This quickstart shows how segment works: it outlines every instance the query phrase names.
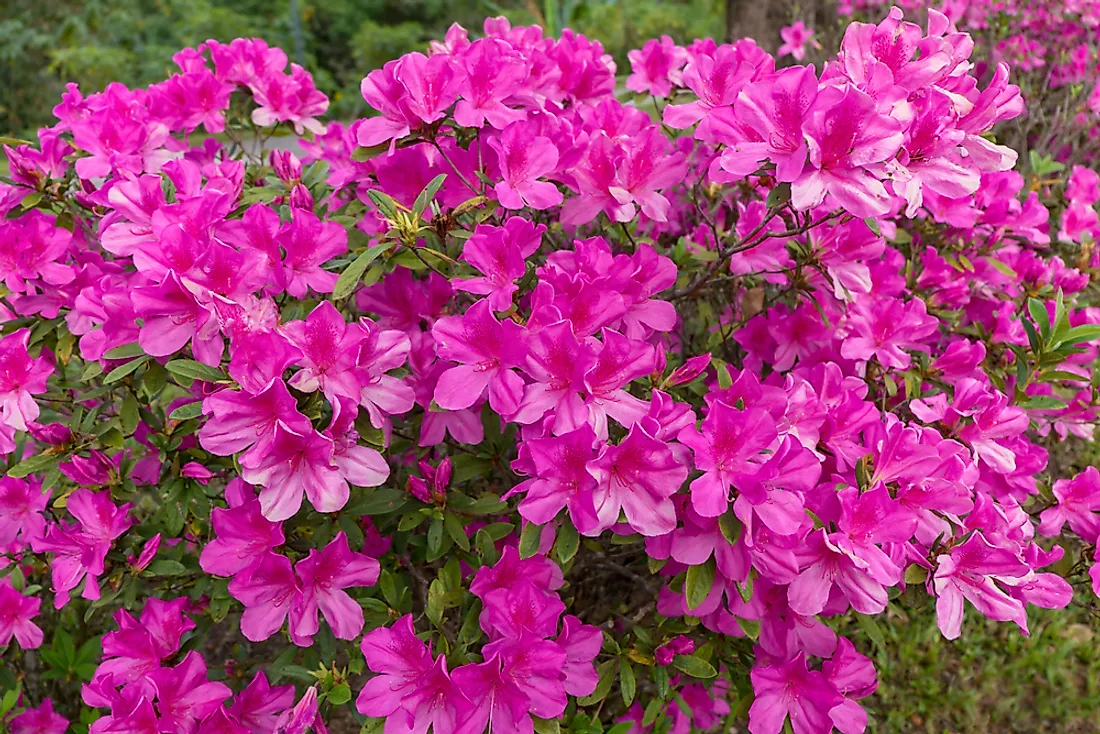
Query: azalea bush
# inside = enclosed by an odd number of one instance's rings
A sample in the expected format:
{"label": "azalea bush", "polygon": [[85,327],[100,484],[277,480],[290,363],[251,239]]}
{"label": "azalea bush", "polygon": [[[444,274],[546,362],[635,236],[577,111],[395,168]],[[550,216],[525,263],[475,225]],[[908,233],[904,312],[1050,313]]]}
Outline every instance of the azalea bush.
{"label": "azalea bush", "polygon": [[1034,185],[1014,170],[1018,155],[991,132],[1025,112],[1007,65],[977,70],[969,37],[934,10],[923,29],[893,10],[878,25],[854,22],[828,64],[782,67],[750,39],[730,45],[653,39],[632,54],[622,87],[601,44],[566,30],[559,39],[494,18],[474,37],[456,24],[443,39],[368,74],[360,91],[376,115],[349,125],[321,120],[329,104],[308,73],[258,38],[208,43],[176,54],[179,73],[145,89],[68,90],[36,143],[7,140],[10,175],[0,188],[3,323],[0,341],[0,564],[0,722],[10,732],[370,732],[634,734],[715,730],[745,721],[751,734],[864,732],[877,675],[869,653],[838,632],[852,619],[883,647],[876,617],[892,607],[933,605],[943,638],[957,639],[977,615],[1028,630],[1028,607],[1060,608],[1100,593],[1100,475],[1086,453],[1100,411],[1098,255],[1088,238],[1057,234],[1050,220],[1073,208],[1096,217],[1100,175],[1078,166]]}

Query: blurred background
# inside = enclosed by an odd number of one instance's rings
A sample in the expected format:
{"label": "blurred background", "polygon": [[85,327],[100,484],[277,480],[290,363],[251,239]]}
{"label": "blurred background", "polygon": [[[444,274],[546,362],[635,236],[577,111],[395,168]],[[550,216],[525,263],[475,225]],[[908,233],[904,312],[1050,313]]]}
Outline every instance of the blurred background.
{"label": "blurred background", "polygon": [[[173,53],[211,38],[262,37],[313,73],[318,87],[332,99],[328,118],[349,121],[369,114],[359,92],[359,81],[370,71],[410,50],[425,50],[428,40],[442,37],[453,21],[478,31],[485,16],[505,15],[514,24],[541,24],[553,35],[566,26],[601,41],[616,61],[621,74],[628,73],[627,51],[663,34],[682,44],[700,36],[727,39],[750,36],[773,53],[781,43],[779,29],[800,19],[813,29],[824,50],[809,57],[814,62],[835,49],[848,18],[838,15],[835,0],[0,0],[0,136],[32,137],[38,128],[53,123],[52,111],[68,81],[76,81],[87,94],[115,80],[133,88],[161,80],[174,71]],[[1013,625],[993,623],[968,611],[962,639],[953,643],[942,640],[936,627],[932,600],[920,592],[895,598],[885,618],[848,620],[840,623],[863,652],[874,657],[881,677],[878,694],[868,700],[874,732],[1054,732],[1060,734],[1100,732],[1100,610],[1095,599],[1080,599],[1064,613],[1030,609],[1032,636],[1022,638]],[[886,12],[884,7],[872,11],[876,21]],[[0,158],[0,175],[6,173],[6,161]],[[923,5],[916,0],[904,0],[909,7]],[[1100,462],[1100,446],[1090,448]]]}

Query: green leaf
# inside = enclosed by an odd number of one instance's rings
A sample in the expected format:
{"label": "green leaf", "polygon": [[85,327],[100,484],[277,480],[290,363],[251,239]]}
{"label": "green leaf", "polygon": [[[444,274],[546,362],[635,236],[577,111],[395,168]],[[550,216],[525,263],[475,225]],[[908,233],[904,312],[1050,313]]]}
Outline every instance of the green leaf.
{"label": "green leaf", "polygon": [[103,354],[104,358],[113,360],[133,358],[146,354],[138,342],[132,342],[114,348],[109,350]]}
{"label": "green leaf", "polygon": [[124,433],[129,435],[134,432],[139,422],[139,409],[137,401],[133,394],[128,394],[124,399],[120,408],[120,421]]}
{"label": "green leaf", "polygon": [[878,222],[875,217],[867,217],[863,220],[867,226],[876,236],[881,237],[882,235],[880,227]]}
{"label": "green leaf", "polygon": [[642,723],[645,727],[651,726],[657,719],[666,704],[663,698],[653,698],[647,705],[644,712]]}
{"label": "green leaf", "polygon": [[464,551],[470,551],[471,546],[467,535],[459,518],[453,512],[446,512],[444,516],[444,525],[447,532],[457,546]]}
{"label": "green leaf", "polygon": [[338,706],[344,705],[350,701],[352,697],[352,693],[348,683],[342,682],[335,686],[327,693],[326,698],[329,703]]}
{"label": "green leaf", "polygon": [[375,515],[387,514],[401,509],[407,501],[409,496],[405,491],[391,488],[378,488],[369,491],[366,495],[344,508],[343,512],[352,516]]}
{"label": "green leaf", "polygon": [[761,626],[759,620],[750,620],[737,617],[738,624],[747,637],[752,640],[758,639]]}
{"label": "green leaf", "polygon": [[104,384],[111,384],[119,381],[128,375],[134,372],[150,358],[147,355],[139,358],[115,368],[107,374],[104,380]]}
{"label": "green leaf", "polygon": [[49,469],[58,464],[63,457],[58,455],[50,455],[38,454],[22,461],[12,467],[7,471],[6,476],[14,478],[22,478]]}
{"label": "green leaf", "polygon": [[87,364],[82,373],[80,378],[82,382],[87,382],[97,377],[103,373],[103,366],[98,362],[92,362]]}
{"label": "green leaf", "polygon": [[626,707],[630,707],[634,700],[636,693],[636,680],[632,665],[629,661],[624,659],[621,663],[620,672],[620,686],[623,702]]}
{"label": "green leaf", "polygon": [[429,182],[416,198],[413,207],[413,211],[418,219],[428,208],[429,205],[447,178],[447,174],[439,174]]}
{"label": "green leaf", "polygon": [[165,366],[169,372],[175,375],[194,380],[201,380],[209,382],[226,381],[226,376],[221,370],[196,361],[183,359],[170,361]]}
{"label": "green leaf", "polygon": [[614,682],[616,670],[619,664],[619,658],[606,661],[597,668],[599,679],[597,686],[593,692],[588,696],[578,699],[578,704],[582,706],[587,706],[597,703],[605,698],[608,694]]}
{"label": "green leaf", "polygon": [[175,409],[169,416],[171,419],[183,421],[198,417],[202,415],[202,401],[191,402]]}
{"label": "green leaf", "polygon": [[576,554],[578,550],[580,541],[579,533],[570,521],[567,519],[560,524],[554,547],[554,553],[560,564],[568,563]]}
{"label": "green leaf", "polygon": [[10,690],[6,691],[0,703],[0,716],[3,716],[13,709],[19,699],[21,691],[21,682],[16,687]]}
{"label": "green leaf", "polygon": [[1061,340],[1061,343],[1081,344],[1085,343],[1089,343],[1100,340],[1100,324],[1085,324],[1070,329]]}
{"label": "green leaf", "polygon": [[381,244],[369,248],[361,253],[352,263],[348,265],[337,279],[332,295],[332,300],[340,300],[350,295],[355,289],[361,280],[364,273],[372,262],[391,245]]}
{"label": "green leaf", "polygon": [[869,638],[877,645],[880,650],[886,651],[885,635],[873,616],[858,613],[854,613],[860,627]]}
{"label": "green leaf", "polygon": [[541,543],[542,530],[543,526],[532,523],[528,523],[522,528],[519,545],[519,554],[521,559],[526,559],[534,556],[538,553]]}
{"label": "green leaf", "polygon": [[705,601],[709,594],[715,578],[715,567],[712,559],[708,559],[706,563],[688,568],[684,587],[685,598],[688,611],[697,608]]}
{"label": "green leaf", "polygon": [[153,561],[148,568],[148,572],[154,576],[177,576],[186,574],[188,570],[183,564],[178,561],[167,559],[159,559]]}
{"label": "green leaf", "polygon": [[1061,410],[1066,408],[1067,404],[1062,400],[1053,396],[1037,395],[1031,397],[1024,402],[1020,403],[1020,407],[1031,410]]}
{"label": "green leaf", "polygon": [[911,585],[922,584],[927,580],[928,572],[925,568],[917,564],[911,564],[905,569],[904,576],[905,583]]}
{"label": "green leaf", "polygon": [[677,655],[673,657],[672,666],[688,675],[696,678],[705,679],[713,678],[717,676],[717,672],[713,666],[707,662],[693,655]]}
{"label": "green leaf", "polygon": [[443,537],[443,522],[442,518],[434,517],[429,525],[427,536],[427,547],[429,554],[434,555],[438,554],[441,548]]}
{"label": "green leaf", "polygon": [[475,543],[484,565],[495,565],[500,557],[500,553],[496,550],[494,542],[492,538],[485,528],[481,528],[475,534]]}
{"label": "green leaf", "polygon": [[769,209],[776,208],[790,201],[792,193],[790,183],[783,182],[778,184],[769,194],[766,201],[766,205]]}
{"label": "green leaf", "polygon": [[371,189],[367,191],[367,195],[385,218],[392,220],[396,218],[398,210],[396,202],[388,195],[380,191]]}
{"label": "green leaf", "polygon": [[560,734],[560,723],[558,719],[544,719],[537,717],[531,716],[536,734]]}
{"label": "green leaf", "polygon": [[446,594],[446,589],[444,583],[439,579],[434,579],[429,586],[426,609],[426,613],[430,621],[438,627],[442,624],[443,608],[443,601]]}
{"label": "green leaf", "polygon": [[1040,300],[1033,298],[1029,298],[1027,304],[1029,314],[1032,320],[1039,329],[1044,341],[1048,339],[1050,332],[1050,317],[1046,307]]}

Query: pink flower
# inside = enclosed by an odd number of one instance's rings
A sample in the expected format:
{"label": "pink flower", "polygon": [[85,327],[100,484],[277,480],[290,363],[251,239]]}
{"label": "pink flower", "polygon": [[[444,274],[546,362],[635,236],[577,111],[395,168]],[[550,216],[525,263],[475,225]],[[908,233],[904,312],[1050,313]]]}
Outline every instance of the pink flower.
{"label": "pink flower", "polygon": [[246,638],[254,642],[265,640],[280,630],[288,615],[291,615],[290,632],[292,641],[296,644],[308,644],[307,639],[297,633],[300,621],[300,606],[296,603],[301,594],[301,589],[290,562],[285,556],[268,553],[237,575],[229,583],[229,592],[245,606],[240,623],[241,631]]}
{"label": "pink flower", "polygon": [[145,604],[138,621],[126,609],[115,612],[114,618],[119,630],[106,633],[102,638],[103,660],[96,671],[96,677],[111,676],[119,683],[139,681],[146,675],[161,668],[161,662],[179,652],[182,637],[185,633],[195,628],[195,623],[182,612],[188,600],[181,597],[168,602],[151,597]]}
{"label": "pink flower", "polygon": [[903,142],[902,125],[895,119],[878,111],[875,100],[863,91],[851,86],[827,86],[820,91],[811,109],[804,128],[809,149],[810,166],[792,183],[792,202],[795,208],[804,211],[821,204],[826,194],[831,195],[841,207],[857,217],[879,216],[888,212],[890,198],[883,184],[866,167],[886,160],[894,155]]}
{"label": "pink flower", "polygon": [[192,734],[198,730],[198,722],[214,712],[233,692],[223,683],[208,681],[205,661],[197,651],[190,651],[178,665],[172,668],[164,668],[150,673],[149,677],[157,693],[157,707],[160,713],[159,731],[174,734]]}
{"label": "pink flower", "polygon": [[950,553],[937,557],[937,567],[930,583],[936,594],[937,625],[946,639],[955,639],[960,635],[964,609],[964,599],[969,601],[982,614],[990,619],[1015,622],[1024,634],[1028,633],[1025,607],[1022,602],[1010,596],[997,585],[996,580],[1011,585],[1017,584],[1032,571],[1011,551],[991,545],[981,533],[975,533],[966,542],[951,549]]}
{"label": "pink flower", "polygon": [[802,61],[806,54],[806,47],[808,43],[818,47],[817,43],[813,41],[814,31],[806,26],[800,19],[790,26],[783,27],[780,31],[780,36],[784,42],[777,50],[777,56],[781,57],[789,55],[798,61]]}
{"label": "pink flower", "polygon": [[488,138],[488,145],[497,153],[503,180],[495,185],[496,194],[502,206],[508,209],[518,209],[529,206],[535,209],[546,209],[561,203],[564,197],[554,184],[536,180],[556,170],[560,154],[549,138],[537,134],[535,125],[519,120],[510,124],[496,137]]}
{"label": "pink flower", "polygon": [[456,410],[470,407],[488,391],[490,406],[501,415],[511,415],[519,404],[524,382],[513,370],[523,365],[527,353],[526,330],[509,319],[499,323],[493,316],[487,300],[481,300],[470,307],[464,315],[440,318],[432,328],[432,334],[437,342],[438,357],[460,363],[440,375],[435,391],[435,400],[443,409]]}
{"label": "pink flower", "polygon": [[283,266],[283,279],[287,293],[296,298],[304,298],[309,290],[322,294],[331,293],[338,277],[336,273],[323,270],[321,266],[331,259],[347,251],[347,232],[343,226],[334,221],[323,221],[310,211],[294,207],[291,222],[283,226],[275,241],[286,250],[286,256]]}
{"label": "pink flower", "polygon": [[8,645],[14,636],[21,649],[26,650],[38,648],[43,643],[43,632],[32,620],[40,611],[41,600],[34,597],[27,597],[13,587],[5,578],[0,584],[0,647]]}
{"label": "pink flower", "polygon": [[515,489],[526,488],[526,495],[519,505],[520,514],[531,523],[544,524],[550,521],[564,508],[568,508],[571,520],[577,529],[585,533],[594,533],[600,522],[596,514],[595,497],[596,480],[588,473],[588,464],[596,458],[599,444],[590,426],[586,423],[579,428],[558,437],[548,437],[528,440],[523,443],[524,450],[529,451],[536,475]]}
{"label": "pink flower", "polygon": [[730,487],[755,473],[757,467],[747,461],[773,445],[777,438],[774,422],[765,411],[758,409],[743,411],[732,408],[720,401],[714,401],[703,423],[701,432],[692,425],[684,428],[677,438],[694,451],[697,468],[705,472],[703,476],[693,481],[690,487],[693,507],[703,517],[716,517],[724,513],[728,507]]}
{"label": "pink flower", "polygon": [[42,491],[40,483],[9,477],[0,478],[0,547],[6,546],[20,538],[24,544],[41,537],[45,529],[45,519],[41,513],[46,507],[50,498],[50,490]]}
{"label": "pink flower", "polygon": [[54,712],[52,700],[47,697],[38,707],[26,709],[21,713],[13,717],[9,723],[9,728],[12,734],[65,734],[68,730],[69,721],[58,714]]}
{"label": "pink flower", "polygon": [[284,536],[281,525],[267,520],[262,514],[260,501],[250,500],[241,505],[228,508],[214,508],[211,513],[211,521],[216,538],[202,548],[199,561],[202,568],[206,573],[230,577],[248,568],[284,542]]}
{"label": "pink flower", "polygon": [[282,380],[274,380],[254,396],[242,391],[221,390],[204,399],[203,410],[208,418],[198,433],[199,443],[206,451],[219,456],[227,456],[246,451],[241,458],[244,464],[250,464],[268,454],[276,436],[276,428],[279,423],[300,434],[313,430],[309,420],[297,410],[297,402],[290,394]]}
{"label": "pink flower", "polygon": [[387,718],[387,726],[402,731],[423,731],[430,725],[438,734],[453,734],[458,723],[458,706],[466,701],[461,688],[453,683],[447,670],[446,657],[442,655],[433,659],[431,649],[415,636],[411,615],[405,615],[390,627],[380,627],[366,634],[361,643],[361,648],[370,670],[377,674],[367,682],[359,694],[356,704],[357,710],[363,715]]}
{"label": "pink flower", "polygon": [[675,44],[669,36],[665,35],[658,39],[650,39],[639,49],[628,51],[628,58],[633,72],[627,79],[626,84],[627,88],[640,94],[649,94],[655,97],[668,97],[671,91],[672,84],[680,84],[681,69],[688,60],[688,55],[685,49]]}
{"label": "pink flower", "polygon": [[667,444],[652,437],[636,424],[621,443],[604,447],[599,456],[589,464],[589,473],[598,481],[594,494],[594,502],[599,525],[592,530],[598,532],[609,528],[618,521],[620,510],[624,511],[629,525],[636,531],[647,536],[661,535],[674,530],[676,520],[675,508],[670,498],[682,485],[688,474],[688,468],[677,460]]}
{"label": "pink flower", "polygon": [[291,685],[271,687],[263,671],[259,671],[246,688],[236,695],[229,713],[252,734],[264,734],[273,730],[278,715],[290,707],[294,702],[294,689]]}
{"label": "pink flower", "polygon": [[755,695],[755,700],[749,710],[749,731],[753,734],[779,734],[788,716],[795,734],[817,734],[831,731],[834,725],[830,717],[831,710],[843,702],[843,698],[826,681],[821,672],[807,670],[805,653],[800,652],[788,661],[765,666],[759,664],[751,670],[750,676]]}
{"label": "pink flower", "polygon": [[130,505],[115,506],[107,492],[95,492],[81,488],[68,497],[66,510],[78,521],[74,524],[62,522],[50,526],[41,540],[31,542],[35,552],[52,552],[56,554],[50,563],[55,595],[55,608],[60,609],[69,601],[69,593],[84,580],[83,599],[99,599],[98,577],[104,572],[104,562],[114,540],[131,526],[129,515]]}
{"label": "pink flower", "polygon": [[848,359],[869,360],[874,357],[884,368],[905,369],[910,365],[911,357],[905,350],[928,352],[930,348],[926,343],[938,330],[939,322],[928,314],[925,303],[918,298],[906,303],[896,299],[881,300],[877,302],[865,299],[855,302],[849,312],[848,322],[852,331],[841,344],[841,354]]}
{"label": "pink flower", "polygon": [[703,119],[704,123],[696,132],[696,136],[706,140],[711,119],[733,104],[739,92],[752,78],[756,70],[735,46],[723,45],[712,51],[694,53],[683,74],[683,84],[696,94],[698,100],[690,103],[667,106],[663,114],[664,123],[675,129],[684,129]]}
{"label": "pink flower", "polygon": [[281,420],[276,420],[272,441],[263,455],[249,454],[247,463],[242,464],[242,477],[249,483],[262,486],[259,499],[263,516],[273,522],[287,520],[299,510],[304,494],[318,512],[336,512],[346,504],[350,492],[348,484],[334,463],[334,443],[332,439],[312,429],[300,433]]}
{"label": "pink flower", "polygon": [[458,290],[488,296],[489,304],[495,312],[508,311],[512,306],[512,298],[517,289],[515,282],[526,273],[526,260],[533,255],[541,243],[541,238],[546,229],[545,225],[534,225],[519,217],[510,217],[503,227],[479,225],[475,228],[474,235],[464,244],[461,259],[479,270],[484,276],[454,281],[453,286]]}
{"label": "pink flower", "polygon": [[1070,480],[1060,479],[1054,482],[1053,493],[1058,502],[1056,506],[1048,508],[1042,512],[1038,531],[1049,537],[1058,536],[1067,520],[1074,533],[1087,542],[1096,542],[1100,537],[1100,514],[1096,514],[1100,509],[1100,471],[1095,467],[1089,467]]}
{"label": "pink flower", "polygon": [[561,647],[552,642],[526,638],[522,643],[510,647],[481,664],[471,664],[460,667],[453,672],[454,683],[467,698],[462,715],[466,720],[462,731],[481,731],[488,725],[501,734],[519,734],[532,731],[531,715],[543,718],[555,718],[561,715],[567,705],[567,696],[560,677],[567,658]]}
{"label": "pink flower", "polygon": [[45,355],[33,359],[28,353],[29,329],[20,329],[0,339],[0,393],[0,423],[18,431],[28,431],[28,424],[38,418],[40,410],[33,396],[46,392],[48,379],[53,372],[53,366]]}
{"label": "pink flower", "polygon": [[[786,68],[766,80],[748,84],[738,95],[735,108],[740,124],[742,134],[736,139],[724,136],[719,139],[729,145],[716,164],[735,181],[756,172],[766,159],[776,165],[776,178],[782,182],[794,182],[805,167],[808,149],[803,130],[804,121],[818,94],[818,83],[813,66]],[[729,178],[720,174],[712,167],[710,175],[720,181]]]}
{"label": "pink flower", "polygon": [[464,127],[483,127],[486,121],[496,129],[502,130],[511,123],[525,118],[525,111],[511,108],[503,103],[520,91],[527,75],[526,65],[508,44],[497,39],[485,38],[471,43],[459,56],[462,75],[459,90],[460,98],[454,112],[455,122]]}
{"label": "pink flower", "polygon": [[359,401],[360,385],[354,371],[355,361],[364,335],[357,325],[348,325],[343,317],[329,301],[324,301],[310,312],[305,321],[292,321],[282,327],[290,342],[301,351],[302,357],[298,363],[302,368],[291,378],[289,386],[304,392],[322,391],[331,403],[335,403],[338,395]]}
{"label": "pink flower", "polygon": [[297,563],[295,569],[301,580],[301,594],[294,604],[299,620],[296,633],[307,641],[319,630],[318,610],[323,614],[337,639],[355,639],[363,629],[363,608],[343,590],[355,586],[371,586],[377,581],[379,574],[379,562],[363,554],[350,552],[346,535],[341,531],[322,551],[311,550],[307,558]]}

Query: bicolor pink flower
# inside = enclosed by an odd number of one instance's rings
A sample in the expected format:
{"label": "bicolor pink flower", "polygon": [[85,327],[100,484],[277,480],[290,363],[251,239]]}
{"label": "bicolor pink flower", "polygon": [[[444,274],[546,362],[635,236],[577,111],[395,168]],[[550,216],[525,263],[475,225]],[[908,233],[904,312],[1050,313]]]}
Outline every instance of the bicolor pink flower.
{"label": "bicolor pink flower", "polygon": [[366,555],[349,551],[347,536],[342,531],[321,551],[311,550],[307,558],[297,563],[295,569],[301,581],[301,595],[295,603],[299,621],[295,632],[308,644],[311,637],[319,631],[318,610],[330,626],[335,637],[339,639],[355,639],[363,629],[363,608],[345,592],[345,588],[360,586],[372,586],[378,579],[380,567],[378,561]]}
{"label": "bicolor pink flower", "polygon": [[261,486],[259,500],[264,517],[273,522],[287,520],[300,509],[303,494],[318,512],[336,512],[346,504],[350,492],[348,484],[334,464],[334,444],[332,439],[312,429],[300,433],[281,420],[275,423],[274,434],[265,455],[250,454],[248,464],[243,464],[241,475],[248,483]]}
{"label": "bicolor pink flower", "polygon": [[489,138],[488,144],[497,154],[503,180],[495,185],[495,192],[502,206],[508,209],[520,209],[527,206],[537,209],[546,209],[560,204],[564,197],[553,183],[536,180],[556,170],[560,154],[550,138],[538,134],[534,124],[522,121],[510,123],[497,137]]}
{"label": "bicolor pink flower", "polygon": [[8,580],[4,579],[0,584],[0,647],[5,647],[10,643],[13,637],[24,651],[38,648],[42,643],[44,638],[42,630],[32,621],[41,608],[41,600],[35,597],[24,596],[20,591],[14,588]]}
{"label": "bicolor pink flower", "polygon": [[464,315],[440,318],[432,327],[432,334],[437,343],[437,353],[440,358],[460,363],[440,375],[435,392],[435,400],[443,409],[454,410],[468,408],[488,392],[490,406],[501,415],[511,415],[519,405],[523,388],[523,379],[512,370],[523,366],[527,355],[527,334],[525,329],[509,319],[499,322],[493,317],[488,301],[483,299],[469,308]]}
{"label": "bicolor pink flower", "polygon": [[604,447],[599,456],[589,464],[589,471],[598,483],[594,493],[594,502],[599,525],[594,530],[598,532],[609,528],[618,521],[620,511],[625,513],[627,523],[636,531],[646,536],[661,535],[672,531],[676,523],[675,507],[670,498],[680,489],[688,474],[688,468],[677,460],[667,444],[650,436],[636,424],[621,443]]}

